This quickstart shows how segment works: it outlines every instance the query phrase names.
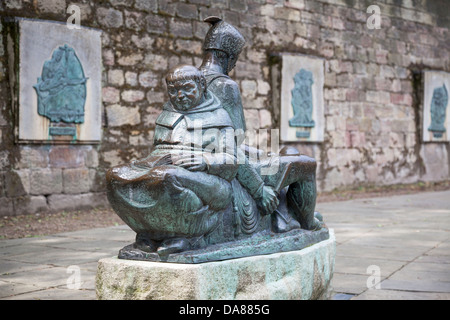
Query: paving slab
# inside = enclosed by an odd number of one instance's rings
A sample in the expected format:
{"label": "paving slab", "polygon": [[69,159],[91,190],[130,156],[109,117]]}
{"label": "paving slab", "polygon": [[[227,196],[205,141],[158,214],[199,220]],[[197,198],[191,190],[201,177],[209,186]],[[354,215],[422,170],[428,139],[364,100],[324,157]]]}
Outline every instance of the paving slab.
{"label": "paving slab", "polygon": [[405,261],[392,260],[373,258],[337,256],[335,263],[335,270],[345,270],[346,274],[366,275],[366,280],[370,273],[370,267],[375,266],[379,267],[381,277],[387,277],[408,263]]}
{"label": "paving slab", "polygon": [[33,284],[29,284],[13,283],[9,282],[0,280],[0,299],[6,299],[9,297],[17,297],[22,295],[25,293],[42,290],[43,289]]}
{"label": "paving slab", "polygon": [[386,259],[400,261],[412,261],[427,252],[430,249],[426,247],[412,247],[404,246],[404,244],[391,248],[372,246],[365,246],[352,243],[345,243],[337,246],[337,256],[352,257],[359,257],[379,259]]}
{"label": "paving slab", "polygon": [[372,289],[366,291],[359,295],[350,297],[353,300],[450,300],[450,294],[446,293],[424,292],[398,291],[394,290],[382,290]]}
{"label": "paving slab", "polygon": [[331,284],[333,291],[337,294],[348,294],[357,295],[361,294],[367,290],[367,285],[368,275],[351,274],[347,274],[336,272],[336,268]]}
{"label": "paving slab", "polygon": [[96,295],[95,290],[83,290],[81,289],[77,290],[73,290],[61,288],[49,288],[51,289],[41,290],[35,291],[13,296],[8,297],[1,300],[96,300]]}
{"label": "paving slab", "polygon": [[69,251],[65,249],[48,247],[42,252],[34,252],[34,251],[8,257],[8,260],[12,261],[32,263],[41,264],[50,264],[56,266],[66,267],[72,265],[76,265],[89,262],[94,262],[106,256],[110,256],[110,254],[106,254],[103,252],[99,252],[83,251],[73,250]]}
{"label": "paving slab", "polygon": [[387,279],[381,282],[381,289],[386,290],[408,291],[427,292],[446,293],[450,293],[450,282],[439,281],[421,280],[416,279],[406,280],[397,280]]}

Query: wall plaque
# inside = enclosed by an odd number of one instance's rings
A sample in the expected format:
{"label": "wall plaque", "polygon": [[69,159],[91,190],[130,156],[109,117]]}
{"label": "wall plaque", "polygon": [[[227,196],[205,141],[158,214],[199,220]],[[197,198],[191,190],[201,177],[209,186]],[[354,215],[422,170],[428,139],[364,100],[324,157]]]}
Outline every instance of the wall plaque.
{"label": "wall plaque", "polygon": [[439,71],[424,71],[424,88],[423,111],[423,141],[427,142],[432,141],[450,141],[448,131],[450,127],[449,105],[450,73],[447,73]]}
{"label": "wall plaque", "polygon": [[281,63],[279,80],[282,84],[273,86],[280,88],[279,100],[280,98],[280,113],[279,119],[280,127],[280,136],[281,140],[286,142],[293,141],[299,142],[303,141],[318,142],[322,142],[324,138],[324,106],[323,97],[324,75],[324,59],[303,55],[285,54],[281,54],[279,61]]}
{"label": "wall plaque", "polygon": [[13,60],[13,67],[11,81],[14,88],[14,109],[17,116],[17,141],[23,143],[96,143],[101,141],[101,74],[102,70],[101,51],[101,31],[91,28],[71,29],[64,23],[30,19],[16,18],[8,23],[10,32],[8,38],[11,48],[15,48],[8,53]]}

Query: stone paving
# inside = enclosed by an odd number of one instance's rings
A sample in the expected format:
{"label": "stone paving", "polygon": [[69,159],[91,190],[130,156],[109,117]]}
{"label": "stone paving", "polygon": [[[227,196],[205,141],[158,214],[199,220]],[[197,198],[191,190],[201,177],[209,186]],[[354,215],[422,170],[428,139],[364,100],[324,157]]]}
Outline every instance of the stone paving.
{"label": "stone paving", "polygon": [[[333,300],[356,299],[450,299],[450,191],[443,191],[381,198],[361,199],[342,202],[318,203],[317,208],[323,215],[329,227],[335,230],[337,242],[337,252],[333,282]],[[43,237],[0,241],[0,300],[68,299],[87,300],[96,299],[95,290],[95,277],[98,259],[115,256],[119,249],[134,240],[134,233],[126,226],[114,227],[64,233]]]}

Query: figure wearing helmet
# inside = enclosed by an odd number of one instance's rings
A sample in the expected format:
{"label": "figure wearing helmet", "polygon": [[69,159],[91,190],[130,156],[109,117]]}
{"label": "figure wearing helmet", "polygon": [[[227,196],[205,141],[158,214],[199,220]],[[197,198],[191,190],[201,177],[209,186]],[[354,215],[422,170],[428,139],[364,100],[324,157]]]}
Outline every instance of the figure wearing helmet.
{"label": "figure wearing helmet", "polygon": [[[247,157],[245,163],[240,165],[236,178],[240,185],[244,188],[257,204],[263,214],[277,213],[272,216],[275,227],[280,233],[299,227],[297,220],[301,223],[302,228],[312,230],[321,228],[321,224],[314,212],[316,197],[316,184],[315,180],[316,162],[312,158],[293,152],[293,148],[284,148],[281,152],[279,173],[268,178],[260,175],[261,163],[257,164],[249,163]],[[219,18],[213,16],[203,20],[211,24],[204,41],[203,48],[204,54],[202,63],[199,68],[204,74],[207,82],[207,86],[221,101],[224,108],[229,114],[235,129],[245,132],[246,128],[240,91],[238,84],[227,75],[235,67],[237,60],[245,45],[245,39],[235,27]],[[283,188],[289,186],[288,191],[274,190],[273,181],[279,178],[280,174],[287,167],[294,169],[285,176]],[[238,153],[242,151],[244,135],[237,135]],[[280,207],[284,207],[284,214],[277,209],[281,201]],[[238,159],[243,155],[238,155]],[[241,205],[237,203],[235,207]],[[293,215],[296,219],[291,219]]]}

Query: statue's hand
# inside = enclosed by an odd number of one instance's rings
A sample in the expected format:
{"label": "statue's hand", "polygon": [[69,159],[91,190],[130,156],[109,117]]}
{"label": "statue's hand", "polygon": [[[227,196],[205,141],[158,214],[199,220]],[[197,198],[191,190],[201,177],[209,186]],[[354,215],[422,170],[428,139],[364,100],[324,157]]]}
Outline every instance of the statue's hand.
{"label": "statue's hand", "polygon": [[179,158],[174,161],[174,165],[179,166],[186,169],[190,171],[205,171],[207,168],[206,162],[204,160],[202,156],[198,156],[190,157],[192,156],[187,156],[185,157]]}
{"label": "statue's hand", "polygon": [[279,202],[277,195],[273,190],[273,189],[267,186],[264,186],[263,189],[262,197],[260,200],[260,206],[263,212],[263,214],[267,215],[270,214],[276,210],[278,206]]}

